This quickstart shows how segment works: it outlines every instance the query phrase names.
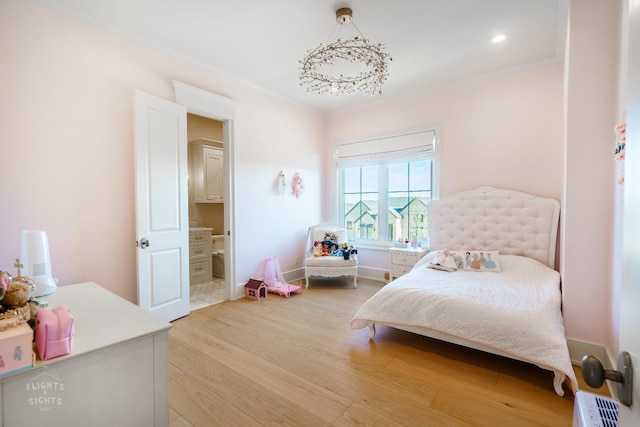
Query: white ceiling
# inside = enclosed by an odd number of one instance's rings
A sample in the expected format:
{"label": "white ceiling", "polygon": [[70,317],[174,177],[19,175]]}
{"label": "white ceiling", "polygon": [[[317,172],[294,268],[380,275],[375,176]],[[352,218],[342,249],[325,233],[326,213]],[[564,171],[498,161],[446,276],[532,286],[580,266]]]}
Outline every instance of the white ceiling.
{"label": "white ceiling", "polygon": [[[246,0],[34,0],[40,4],[222,74],[322,110],[331,111],[406,95],[464,81],[493,76],[556,62],[562,59],[566,28],[567,0]],[[335,12],[340,6],[353,9],[353,21],[363,35],[373,43],[383,42],[393,58],[389,77],[382,94],[374,97],[363,95],[339,96],[308,93],[298,84],[299,61],[308,50],[327,40],[336,27]],[[489,41],[497,33],[507,33],[508,39],[499,45]],[[343,36],[350,36],[356,29],[342,26]]]}

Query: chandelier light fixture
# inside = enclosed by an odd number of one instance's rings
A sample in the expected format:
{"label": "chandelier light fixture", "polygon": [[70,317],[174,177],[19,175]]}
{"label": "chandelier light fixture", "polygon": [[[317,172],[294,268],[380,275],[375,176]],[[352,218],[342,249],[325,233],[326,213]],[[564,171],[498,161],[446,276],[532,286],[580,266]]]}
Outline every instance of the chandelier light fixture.
{"label": "chandelier light fixture", "polygon": [[392,59],[390,54],[384,52],[384,45],[380,43],[373,45],[365,38],[357,27],[352,21],[352,10],[348,8],[341,8],[336,11],[336,25],[344,26],[351,23],[359,34],[349,39],[336,38],[333,42],[322,43],[314,49],[307,52],[306,56],[301,60],[300,85],[305,86],[306,91],[321,94],[327,93],[336,95],[351,94],[358,92],[373,96],[381,93],[382,86],[389,76],[388,64]]}

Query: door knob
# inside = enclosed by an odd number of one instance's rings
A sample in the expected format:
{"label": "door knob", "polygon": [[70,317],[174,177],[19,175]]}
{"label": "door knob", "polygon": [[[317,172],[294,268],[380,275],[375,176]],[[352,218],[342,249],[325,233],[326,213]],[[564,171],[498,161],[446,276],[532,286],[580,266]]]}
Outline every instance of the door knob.
{"label": "door knob", "polygon": [[147,238],[142,238],[140,241],[140,247],[143,249],[148,248],[150,244]]}
{"label": "door knob", "polygon": [[618,357],[617,366],[617,370],[605,370],[602,364],[596,357],[589,355],[585,355],[582,360],[582,375],[586,383],[591,387],[598,388],[602,386],[606,378],[617,383],[618,398],[623,405],[630,406],[632,403],[632,394],[633,370],[630,356],[628,352],[621,352]]}

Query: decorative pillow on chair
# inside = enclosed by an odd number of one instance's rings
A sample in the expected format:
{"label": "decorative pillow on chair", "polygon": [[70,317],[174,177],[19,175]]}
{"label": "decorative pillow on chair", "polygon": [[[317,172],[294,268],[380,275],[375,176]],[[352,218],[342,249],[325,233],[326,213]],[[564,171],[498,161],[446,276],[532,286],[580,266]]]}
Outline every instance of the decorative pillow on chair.
{"label": "decorative pillow on chair", "polygon": [[481,271],[500,272],[499,257],[499,251],[497,250],[489,251],[491,250],[484,250],[480,251],[476,250],[460,250],[454,252],[454,257],[458,266],[458,268],[467,271]]}

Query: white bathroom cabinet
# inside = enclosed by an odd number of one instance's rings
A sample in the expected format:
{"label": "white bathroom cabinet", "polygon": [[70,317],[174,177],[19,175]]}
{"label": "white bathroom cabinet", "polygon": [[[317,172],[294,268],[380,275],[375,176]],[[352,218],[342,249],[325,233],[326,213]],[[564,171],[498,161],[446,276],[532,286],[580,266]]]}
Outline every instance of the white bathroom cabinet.
{"label": "white bathroom cabinet", "polygon": [[223,179],[224,175],[223,160],[223,149],[209,145],[201,140],[191,143],[193,158],[193,180],[194,190],[193,194],[195,203],[224,203],[224,195]]}
{"label": "white bathroom cabinet", "polygon": [[198,227],[192,227],[189,232],[190,273],[190,285],[210,282],[212,277],[212,228]]}

